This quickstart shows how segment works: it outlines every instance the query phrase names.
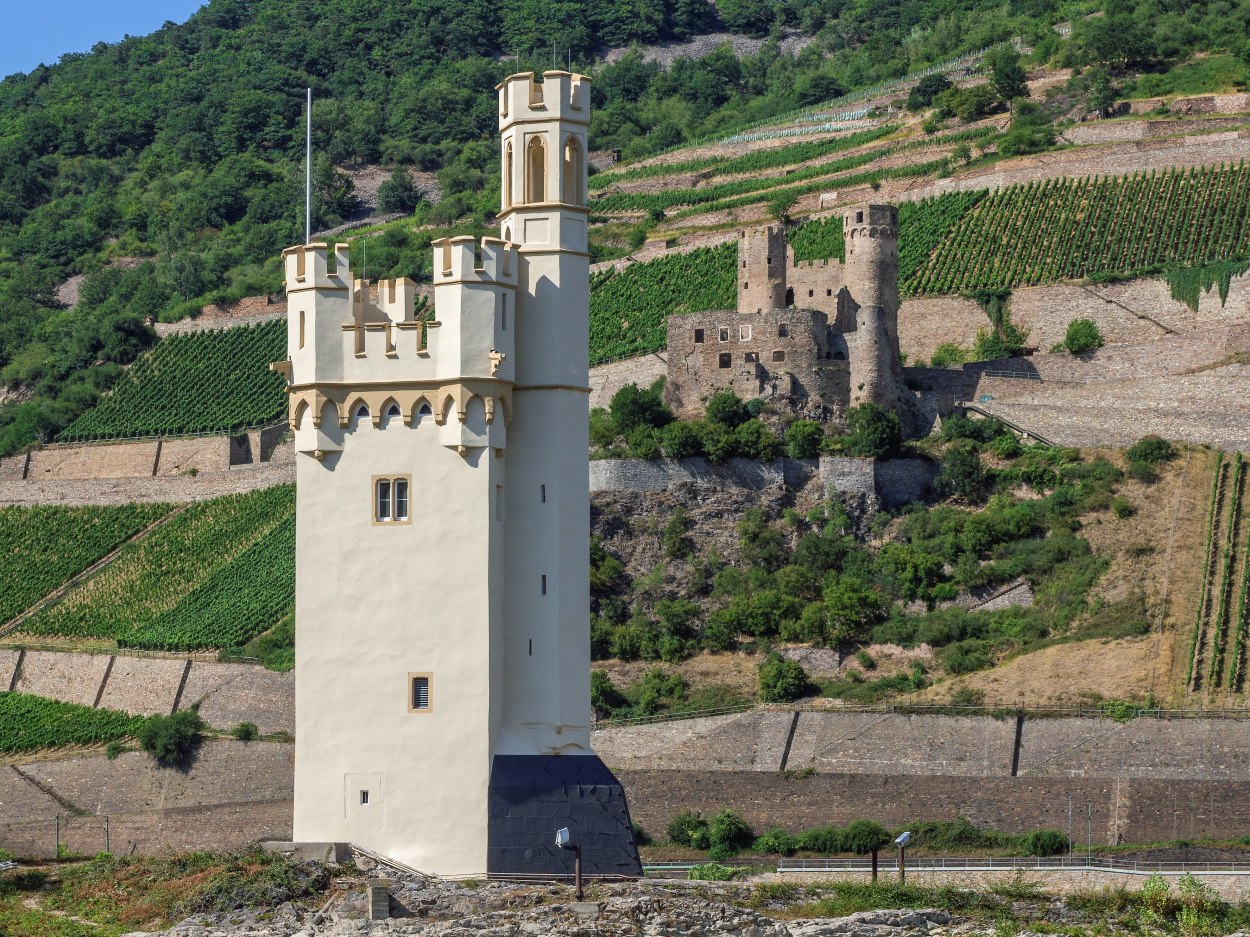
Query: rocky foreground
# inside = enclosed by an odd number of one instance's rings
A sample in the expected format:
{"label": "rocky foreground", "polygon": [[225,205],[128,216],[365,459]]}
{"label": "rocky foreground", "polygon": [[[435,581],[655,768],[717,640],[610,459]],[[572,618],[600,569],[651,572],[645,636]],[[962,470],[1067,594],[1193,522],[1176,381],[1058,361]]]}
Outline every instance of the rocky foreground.
{"label": "rocky foreground", "polygon": [[[934,937],[938,935],[987,935],[1004,933],[1002,921],[980,915],[962,919],[942,910],[872,910],[834,918],[800,918],[804,905],[760,900],[760,892],[746,884],[662,881],[597,884],[588,888],[585,902],[574,902],[569,886],[448,881],[392,875],[387,919],[371,919],[368,897],[359,878],[338,879],[332,884],[331,897],[319,907],[302,907],[289,902],[275,906],[194,915],[160,934],[166,937],[339,937],[343,935],[420,935],[424,937],[527,937],[556,934],[569,937],[698,937],[716,935],[747,937]],[[1097,922],[1107,934],[1106,921],[1093,921],[1053,898],[1049,903],[1008,906],[1012,935],[1027,937],[1034,922],[1041,931],[1079,932]],[[150,937],[151,932],[136,931],[124,937]]]}

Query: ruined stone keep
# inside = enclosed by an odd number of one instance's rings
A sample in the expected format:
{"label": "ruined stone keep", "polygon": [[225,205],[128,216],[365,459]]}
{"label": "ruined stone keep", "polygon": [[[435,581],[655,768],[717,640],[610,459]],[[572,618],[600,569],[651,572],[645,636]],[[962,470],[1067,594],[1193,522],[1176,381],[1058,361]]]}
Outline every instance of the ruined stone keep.
{"label": "ruined stone keep", "polygon": [[707,398],[726,388],[744,399],[764,397],[796,410],[817,411],[823,406],[838,415],[849,406],[870,402],[896,410],[910,398],[903,386],[898,343],[898,210],[894,206],[869,204],[851,207],[842,214],[847,259],[795,262],[783,226],[773,225],[740,231],[738,246],[738,309],[675,315],[668,320],[668,363],[665,398],[676,413],[687,416],[701,413]]}

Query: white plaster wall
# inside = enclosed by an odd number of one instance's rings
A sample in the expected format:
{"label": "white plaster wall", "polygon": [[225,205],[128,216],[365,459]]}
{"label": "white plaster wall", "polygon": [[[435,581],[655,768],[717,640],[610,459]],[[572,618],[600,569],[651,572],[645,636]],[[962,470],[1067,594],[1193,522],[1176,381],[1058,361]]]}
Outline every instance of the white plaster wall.
{"label": "white plaster wall", "polygon": [[[467,459],[437,444],[434,421],[428,417],[412,428],[395,419],[379,430],[368,420],[354,421],[344,434],[343,450],[319,462],[307,455],[298,456],[297,561],[297,720],[294,838],[303,841],[356,841],[417,867],[445,874],[477,874],[486,868],[486,798],[491,756],[491,707],[500,699],[499,634],[501,617],[502,525],[493,512],[495,486],[502,482],[502,463],[487,449],[472,450]],[[411,524],[375,525],[372,520],[372,477],[381,474],[411,474]],[[410,712],[408,673],[431,673],[431,712]],[[357,804],[361,788],[370,789],[369,806]]]}

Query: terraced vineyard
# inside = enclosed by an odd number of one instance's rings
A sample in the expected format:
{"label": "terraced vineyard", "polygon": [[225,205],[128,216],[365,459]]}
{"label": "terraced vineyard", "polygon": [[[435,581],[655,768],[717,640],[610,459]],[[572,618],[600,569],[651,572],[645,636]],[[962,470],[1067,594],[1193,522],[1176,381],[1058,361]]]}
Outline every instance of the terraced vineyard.
{"label": "terraced vineyard", "polygon": [[294,588],[294,486],[281,486],[197,503],[149,535],[127,546],[109,566],[69,591],[62,600],[36,613],[23,627],[25,634],[113,640],[124,646],[172,650],[242,645],[291,612]]}
{"label": "terraced vineyard", "polygon": [[101,559],[118,546],[169,512],[168,505],[131,504],[117,507],[70,507],[48,506],[0,508],[0,623],[7,622]]}
{"label": "terraced vineyard", "polygon": [[1209,695],[1223,689],[1237,692],[1244,688],[1245,676],[1247,600],[1250,596],[1250,578],[1247,561],[1250,548],[1247,537],[1246,503],[1250,488],[1247,482],[1247,467],[1240,452],[1229,458],[1219,453],[1211,490],[1202,590],[1191,643],[1188,686],[1191,691],[1206,691]]}
{"label": "terraced vineyard", "polygon": [[273,422],[286,411],[283,377],[268,370],[268,364],[285,358],[286,322],[280,320],[231,329],[169,336],[139,358],[117,385],[95,408],[83,414],[57,437],[64,442],[129,438],[164,434],[168,435],[229,432]]}
{"label": "terraced vineyard", "polygon": [[1090,277],[1155,273],[1250,256],[1250,169],[1244,162],[1236,166],[1177,170],[1115,178],[1054,179],[1006,188],[982,198],[939,243],[908,284],[916,294],[950,294],[968,290],[1006,288]]}
{"label": "terraced vineyard", "polygon": [[0,692],[0,752],[23,752],[74,744],[82,745],[109,742],[134,734],[146,720],[126,713],[71,704],[22,693]]}

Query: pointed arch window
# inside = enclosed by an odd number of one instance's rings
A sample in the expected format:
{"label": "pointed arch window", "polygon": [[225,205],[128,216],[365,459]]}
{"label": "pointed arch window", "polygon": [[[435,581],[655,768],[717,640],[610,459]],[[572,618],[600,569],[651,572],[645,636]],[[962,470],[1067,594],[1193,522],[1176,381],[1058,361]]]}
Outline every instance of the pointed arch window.
{"label": "pointed arch window", "polygon": [[570,136],[565,143],[563,158],[563,189],[564,201],[569,204],[580,205],[584,204],[583,189],[582,181],[584,176],[583,163],[580,143],[576,137]]}
{"label": "pointed arch window", "polygon": [[546,162],[545,145],[541,137],[535,136],[526,144],[526,202],[532,204],[546,201]]}
{"label": "pointed arch window", "polygon": [[512,143],[509,139],[505,145],[504,172],[503,184],[504,190],[503,200],[505,209],[511,207],[513,202],[512,189],[513,181],[513,150]]}

